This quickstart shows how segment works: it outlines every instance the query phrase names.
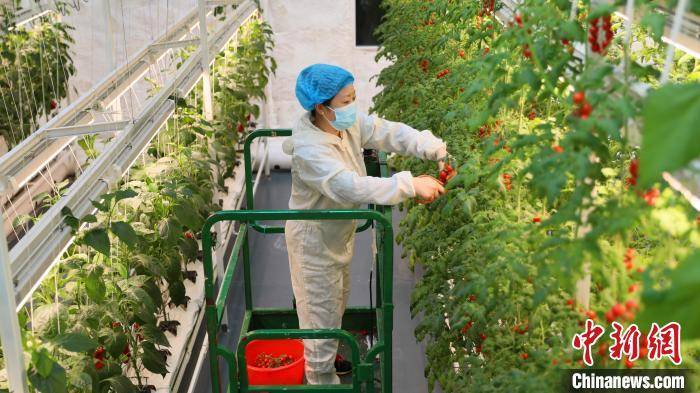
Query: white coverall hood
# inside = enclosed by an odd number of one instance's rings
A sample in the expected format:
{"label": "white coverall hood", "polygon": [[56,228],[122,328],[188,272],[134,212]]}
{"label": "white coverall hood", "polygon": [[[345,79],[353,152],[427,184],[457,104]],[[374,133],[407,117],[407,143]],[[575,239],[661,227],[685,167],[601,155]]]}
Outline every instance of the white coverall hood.
{"label": "white coverall hood", "polygon": [[[283,151],[292,156],[292,186],[289,209],[357,209],[364,204],[393,205],[415,196],[411,172],[403,171],[386,178],[367,176],[362,148],[382,150],[436,161],[446,156],[445,143],[427,130],[418,131],[404,124],[385,120],[359,112],[355,124],[342,133],[342,138],[319,129],[311,122],[308,111],[299,120],[293,129],[292,135],[283,142]],[[340,328],[350,290],[349,269],[353,253],[357,220],[288,220],[285,225],[285,235],[300,328]],[[341,383],[333,368],[338,345],[337,340],[305,340],[306,376],[309,384],[332,384]],[[377,249],[373,243],[373,253]]]}

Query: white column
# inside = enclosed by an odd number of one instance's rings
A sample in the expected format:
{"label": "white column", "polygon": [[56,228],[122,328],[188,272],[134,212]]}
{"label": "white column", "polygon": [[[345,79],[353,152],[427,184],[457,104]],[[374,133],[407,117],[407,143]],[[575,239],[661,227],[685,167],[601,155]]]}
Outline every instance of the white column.
{"label": "white column", "polygon": [[107,74],[111,73],[116,68],[114,52],[114,43],[113,36],[114,38],[113,20],[111,12],[111,0],[102,0],[101,2],[103,17],[105,45],[105,61],[108,67]]}
{"label": "white column", "polygon": [[[26,372],[24,368],[24,357],[19,324],[16,311],[14,287],[10,267],[9,253],[6,239],[3,235],[0,242],[0,315],[4,316],[0,320],[0,337],[9,383],[9,391],[12,393],[23,393],[28,391],[26,377]],[[4,218],[0,213],[0,228],[2,228],[4,223]]]}
{"label": "white column", "polygon": [[201,65],[203,72],[202,76],[203,88],[203,114],[206,120],[213,120],[212,95],[210,74],[208,38],[206,19],[206,0],[198,0],[199,14],[200,43],[200,47],[202,54],[201,61]]}

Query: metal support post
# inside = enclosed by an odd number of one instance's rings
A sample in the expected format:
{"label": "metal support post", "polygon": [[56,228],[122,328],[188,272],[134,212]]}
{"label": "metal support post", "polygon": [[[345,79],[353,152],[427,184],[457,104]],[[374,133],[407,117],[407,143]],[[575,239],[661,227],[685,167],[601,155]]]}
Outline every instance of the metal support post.
{"label": "metal support post", "polygon": [[198,0],[199,19],[200,41],[200,46],[202,54],[201,60],[203,92],[203,116],[209,121],[213,119],[212,98],[209,52],[207,27],[206,20],[206,0]]}

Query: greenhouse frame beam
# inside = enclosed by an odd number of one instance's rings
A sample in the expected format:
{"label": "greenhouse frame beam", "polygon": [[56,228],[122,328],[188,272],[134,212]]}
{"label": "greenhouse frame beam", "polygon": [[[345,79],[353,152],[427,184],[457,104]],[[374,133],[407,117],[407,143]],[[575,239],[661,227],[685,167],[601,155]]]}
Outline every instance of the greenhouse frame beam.
{"label": "greenhouse frame beam", "polygon": [[[151,63],[157,60],[147,45],[130,60],[104,78],[93,88],[50,120],[35,132],[26,138],[6,154],[0,157],[0,195],[12,196],[37,174],[42,167],[52,160],[73,141],[75,137],[62,138],[51,141],[47,140],[43,131],[46,129],[85,124],[92,121],[93,108],[101,108],[109,105],[116,100],[147,72]],[[189,31],[198,24],[197,9],[193,9],[168,32],[159,37],[156,42],[171,42],[184,38]]]}
{"label": "greenhouse frame beam", "polygon": [[32,21],[55,11],[54,5],[55,1],[45,0],[36,2],[37,8],[33,5],[29,8],[25,8],[15,14],[13,22],[15,26],[20,26],[32,22]]}
{"label": "greenhouse frame beam", "polygon": [[207,0],[206,3],[207,6],[221,6],[234,5],[238,5],[242,3],[242,0]]}
{"label": "greenhouse frame beam", "polygon": [[[97,199],[115,185],[147,146],[175,109],[175,104],[172,99],[175,93],[188,94],[200,78],[203,72],[201,65],[202,51],[199,47],[178,70],[174,79],[147,102],[141,114],[115,138],[75,182],[69,189],[65,196],[50,208],[10,252],[11,269],[15,286],[15,297],[18,310],[22,307],[47,273],[69,245],[73,238],[70,228],[63,221],[63,208],[70,208],[74,215],[80,217],[95,211],[91,201]],[[212,36],[209,56],[219,53],[237,32],[237,28],[255,12],[256,8],[251,0],[247,0],[242,7],[236,8],[234,15],[219,28]]]}
{"label": "greenhouse frame beam", "polygon": [[85,135],[121,130],[134,122],[130,120],[124,120],[113,122],[95,123],[80,125],[69,126],[46,129],[44,131],[46,139],[55,139],[72,136]]}

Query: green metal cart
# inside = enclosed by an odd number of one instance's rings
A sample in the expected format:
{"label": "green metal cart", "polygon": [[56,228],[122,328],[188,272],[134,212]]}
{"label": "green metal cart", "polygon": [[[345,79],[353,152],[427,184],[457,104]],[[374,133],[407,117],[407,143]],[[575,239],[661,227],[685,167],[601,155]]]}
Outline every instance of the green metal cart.
{"label": "green metal cart", "polygon": [[[291,129],[262,129],[252,133],[245,139],[244,156],[247,210],[222,211],[212,214],[205,222],[202,234],[203,257],[205,274],[206,322],[209,344],[209,357],[213,393],[224,392],[219,365],[219,357],[223,358],[228,369],[228,392],[377,392],[388,393],[392,392],[393,270],[393,236],[391,207],[370,204],[368,209],[344,210],[254,210],[250,145],[255,138],[271,136],[291,136]],[[343,316],[342,329],[299,329],[296,311],[291,309],[253,308],[251,278],[251,258],[249,248],[249,228],[264,234],[284,233],[284,226],[271,226],[260,224],[263,220],[323,220],[328,219],[366,220],[355,232],[361,232],[376,224],[376,307],[349,307]],[[245,346],[253,340],[284,338],[309,339],[330,338],[337,339],[346,344],[351,351],[352,371],[352,383],[337,385],[310,385],[276,386],[248,385],[245,356]],[[244,299],[232,300],[245,302],[245,312],[236,350],[218,344],[218,337],[231,286],[241,250],[243,258]],[[240,225],[230,258],[217,293],[214,282],[212,254],[213,241],[211,229],[214,224],[223,221],[237,221]],[[384,154],[366,150],[365,159],[368,175],[375,176],[388,176],[388,171]],[[377,339],[362,358],[357,338],[349,330],[377,331]],[[375,385],[375,366],[377,358],[380,371],[380,386]]]}

